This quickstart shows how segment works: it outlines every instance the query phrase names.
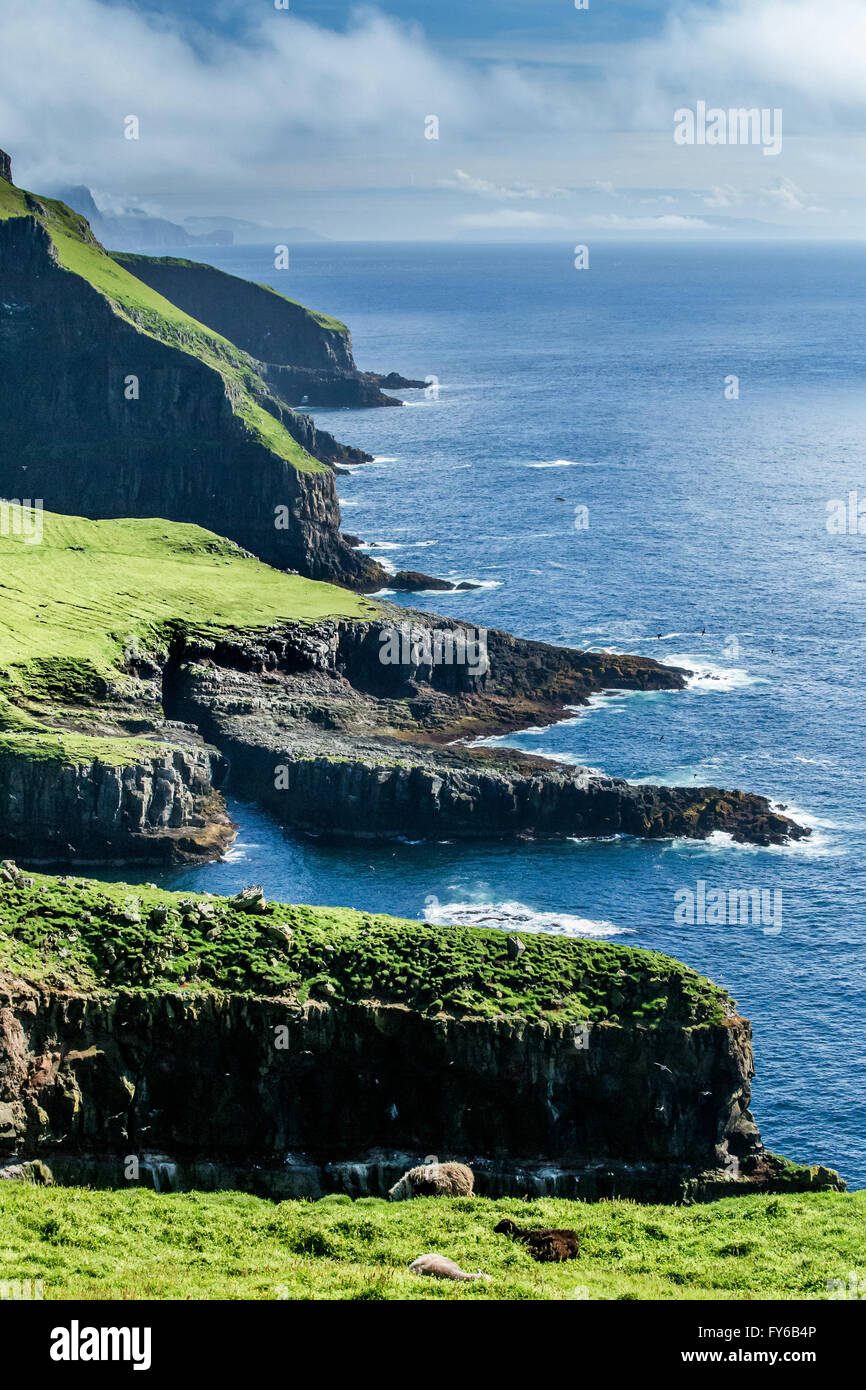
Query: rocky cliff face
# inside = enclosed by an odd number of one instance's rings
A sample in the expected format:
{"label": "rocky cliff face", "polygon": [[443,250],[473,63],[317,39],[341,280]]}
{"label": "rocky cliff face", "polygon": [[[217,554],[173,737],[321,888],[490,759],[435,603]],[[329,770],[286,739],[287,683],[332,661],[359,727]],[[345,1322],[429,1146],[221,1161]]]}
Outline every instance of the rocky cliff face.
{"label": "rocky cliff face", "polygon": [[[193,261],[118,253],[116,259],[138,277],[195,318],[231,340],[262,365],[264,375],[274,394],[291,406],[306,402],[322,406],[389,406],[401,404],[381,391],[374,375],[359,372],[353,358],[350,333],[344,325],[313,312],[268,288]],[[405,382],[415,387],[424,383]]]}
{"label": "rocky cliff face", "polygon": [[[369,591],[382,587],[386,577],[378,565],[343,542],[333,472],[310,456],[321,445],[311,421],[293,415],[272,398],[250,362],[226,343],[223,370],[202,359],[184,325],[156,319],[152,313],[120,307],[81,276],[60,264],[43,205],[31,198],[31,214],[0,219],[0,409],[4,422],[4,447],[0,456],[0,491],[6,497],[40,497],[48,509],[93,517],[158,516],[201,524],[231,538],[273,565]],[[298,444],[296,464],[266,443],[269,429],[279,433],[279,421]],[[355,455],[324,435],[320,452],[330,462]],[[101,255],[82,220],[78,225],[82,243]],[[245,412],[260,409],[253,429]]]}
{"label": "rocky cliff face", "polygon": [[0,149],[0,178],[8,183],[12,184],[12,168],[10,156],[4,151]]}
{"label": "rocky cliff face", "polygon": [[[0,1154],[17,1163],[38,1157],[61,1179],[121,1187],[130,1154],[139,1156],[142,1181],[169,1187],[242,1187],[275,1196],[320,1196],[327,1189],[382,1195],[403,1169],[429,1153],[470,1162],[477,1171],[480,1191],[499,1195],[529,1191],[591,1196],[617,1193],[655,1201],[732,1192],[732,1182],[773,1184],[781,1169],[765,1154],[748,1106],[753,1065],[749,1023],[734,1016],[714,1027],[638,1029],[598,1025],[581,1028],[481,1020],[428,1019],[399,1008],[314,1004],[298,1008],[276,1001],[213,996],[154,998],[130,995],[94,1000],[9,982],[0,994]],[[818,1169],[815,1186],[836,1186],[836,1174]]]}
{"label": "rocky cliff face", "polygon": [[3,746],[0,750],[0,855],[23,855],[31,862],[152,862],[216,857],[225,849],[235,833],[217,789],[226,772],[225,761],[214,749],[192,746],[161,751],[141,749],[138,762],[116,765],[97,760],[90,762],[70,762],[50,755],[37,757]]}

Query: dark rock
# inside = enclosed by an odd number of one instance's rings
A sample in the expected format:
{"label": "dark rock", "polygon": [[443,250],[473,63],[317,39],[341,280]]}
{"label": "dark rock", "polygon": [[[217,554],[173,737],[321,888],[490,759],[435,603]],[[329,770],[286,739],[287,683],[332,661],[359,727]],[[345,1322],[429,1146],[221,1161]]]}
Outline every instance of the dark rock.
{"label": "dark rock", "polygon": [[11,157],[4,151],[0,149],[0,178],[12,185],[13,183]]}
{"label": "dark rock", "polygon": [[[304,830],[354,836],[555,837],[627,834],[650,838],[704,838],[721,829],[743,842],[777,843],[809,833],[756,795],[712,787],[684,788],[638,785],[504,748],[471,747],[459,742],[477,735],[556,721],[603,689],[681,689],[687,673],[641,657],[570,651],[492,631],[486,634],[487,666],[436,664],[419,655],[415,664],[382,664],[382,642],[388,609],[378,621],[285,626],[262,642],[253,639],[187,648],[170,686],[174,703],[168,714],[193,721],[230,758],[234,792],[261,802],[282,822]],[[394,625],[476,633],[453,620],[394,608]]]}
{"label": "dark rock", "polygon": [[215,788],[225,775],[226,761],[212,748],[191,745],[166,752],[156,747],[152,755],[128,766],[114,766],[95,760],[91,763],[36,758],[7,749],[0,753],[0,852],[13,853],[32,862],[61,862],[73,857],[80,863],[183,861],[218,857],[234,836],[234,827]]}
{"label": "dark rock", "polygon": [[[576,1047],[574,1027],[501,1020],[428,1018],[401,1007],[316,1003],[299,1006],[241,995],[118,994],[87,997],[9,981],[0,1013],[0,1152],[19,1162],[45,1162],[56,1180],[123,1187],[125,1155],[149,1149],[150,1183],[162,1187],[234,1187],[279,1196],[320,1196],[325,1190],[382,1195],[428,1149],[470,1163],[480,1195],[629,1196],[647,1201],[694,1199],[757,1190],[822,1190],[845,1187],[830,1169],[793,1169],[763,1150],[748,1111],[753,1064],[749,1022],[735,1016],[699,1030],[671,1025],[654,1028],[590,1025],[588,1047]],[[287,1048],[273,1048],[274,1029],[286,1028]],[[735,1156],[740,1177],[733,1179],[722,1168]],[[662,1060],[675,1071],[673,1083],[654,1064]]]}
{"label": "dark rock", "polygon": [[427,385],[426,381],[408,379],[395,372],[391,372],[386,375],[371,373],[366,373],[377,385],[383,388],[395,390],[422,389]]}
{"label": "dark rock", "polygon": [[408,592],[435,591],[453,591],[456,586],[448,581],[432,577],[419,572],[400,571],[386,578],[387,587],[395,591]]}

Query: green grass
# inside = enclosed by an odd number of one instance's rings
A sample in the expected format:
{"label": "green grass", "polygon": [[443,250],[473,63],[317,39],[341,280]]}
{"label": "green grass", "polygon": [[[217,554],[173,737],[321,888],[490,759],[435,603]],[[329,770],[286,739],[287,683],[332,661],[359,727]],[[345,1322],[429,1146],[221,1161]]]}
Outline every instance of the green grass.
{"label": "green grass", "polygon": [[0,221],[18,217],[34,216],[45,227],[54,245],[60,266],[88,283],[110,303],[116,313],[153,338],[199,359],[221,375],[234,411],[263,446],[302,472],[326,472],[328,467],[312,457],[256,399],[267,389],[255,370],[252,359],[225,338],[197,321],[138,279],[104,250],[92,233],[85,218],[58,201],[35,195],[38,205],[29,206],[26,192],[0,180]]}
{"label": "green grass", "polygon": [[[827,1299],[827,1282],[863,1268],[864,1193],[728,1197],[709,1206],[639,1206],[623,1200],[586,1203],[552,1200],[419,1199],[395,1205],[379,1199],[326,1198],[316,1203],[289,1201],[278,1205],[241,1193],[158,1195],[146,1190],[97,1191],[1,1183],[0,1188],[0,1278],[43,1280],[45,1299],[321,1299],[696,1300]],[[524,1249],[492,1230],[505,1214],[521,1225],[573,1226],[581,1237],[581,1257],[562,1265],[538,1265]],[[415,1277],[406,1267],[415,1257],[431,1251],[452,1257],[467,1271],[484,1270],[491,1282],[455,1283]]]}
{"label": "green grass", "polygon": [[[123,267],[128,267],[134,275],[136,263],[145,260],[160,265],[194,269],[199,272],[206,272],[215,277],[222,277],[227,280],[234,280],[238,278],[218,268],[205,263],[181,257],[152,257],[133,252],[109,252],[113,260]],[[312,310],[295,300],[281,294],[271,286],[261,282],[248,282],[298,310],[324,329],[344,335],[349,333],[348,327],[335,317]]]}
{"label": "green grass", "polygon": [[258,630],[288,620],[313,621],[332,616],[363,617],[377,611],[369,601],[343,589],[278,571],[245,554],[237,545],[197,526],[154,519],[91,520],[45,513],[42,544],[31,545],[19,534],[0,535],[0,690],[8,702],[20,696],[81,703],[98,697],[103,685],[123,683],[120,666],[125,648],[158,648],[177,627],[204,635],[237,630]]}
{"label": "green grass", "polygon": [[344,335],[349,333],[348,327],[335,317],[311,310],[281,294],[271,286],[260,282],[256,282],[259,288],[301,309],[316,321],[322,327]]}
{"label": "green grass", "polygon": [[[507,951],[508,936],[497,929],[437,925],[338,908],[272,904],[264,917],[236,910],[226,898],[165,892],[155,888],[28,874],[26,883],[0,882],[0,967],[30,980],[69,985],[87,992],[107,989],[247,993],[259,996],[337,1002],[381,1001],[444,1016],[517,1019],[556,1023],[607,1022],[650,1028],[668,1024],[693,1028],[721,1022],[732,1003],[724,991],[688,967],[660,953],[595,941],[526,934],[524,955],[515,962]],[[169,909],[166,921],[156,927],[147,920],[157,904]],[[281,923],[291,929],[291,941],[283,941],[273,928]]]}

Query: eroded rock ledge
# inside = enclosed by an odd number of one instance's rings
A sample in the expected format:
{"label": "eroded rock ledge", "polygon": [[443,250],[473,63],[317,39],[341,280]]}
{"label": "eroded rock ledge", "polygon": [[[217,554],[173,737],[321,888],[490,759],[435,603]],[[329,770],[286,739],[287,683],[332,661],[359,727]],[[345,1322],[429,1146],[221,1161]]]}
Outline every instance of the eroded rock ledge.
{"label": "eroded rock ledge", "polygon": [[0,734],[0,851],[38,863],[218,858],[234,834],[221,789],[260,803],[285,825],[304,831],[356,837],[538,838],[619,835],[705,838],[717,830],[765,846],[810,833],[753,793],[715,788],[644,786],[506,748],[477,745],[479,737],[557,721],[605,690],[680,690],[689,673],[640,657],[567,650],[493,631],[487,634],[485,668],[429,661],[420,651],[404,663],[382,664],[383,638],[401,625],[473,636],[476,630],[450,620],[381,605],[376,619],[286,623],[266,631],[209,639],[170,623],[162,646],[128,648],[118,680],[92,682],[86,706],[34,705],[42,731]]}
{"label": "eroded rock ledge", "polygon": [[[604,689],[678,690],[690,674],[645,658],[570,651],[492,631],[487,636],[488,669],[479,673],[462,664],[381,663],[383,620],[367,623],[325,622],[314,627],[286,626],[265,636],[206,644],[185,642],[175,652],[175,666],[166,685],[167,709],[176,717],[192,721],[230,760],[233,791],[262,803],[282,822],[303,830],[356,836],[549,837],[627,834],[656,838],[679,836],[702,838],[723,830],[738,840],[770,845],[809,833],[754,794],[711,787],[678,788],[639,785],[508,749],[470,746],[464,740],[560,719]],[[392,622],[431,628],[474,631],[444,619],[394,608]]]}

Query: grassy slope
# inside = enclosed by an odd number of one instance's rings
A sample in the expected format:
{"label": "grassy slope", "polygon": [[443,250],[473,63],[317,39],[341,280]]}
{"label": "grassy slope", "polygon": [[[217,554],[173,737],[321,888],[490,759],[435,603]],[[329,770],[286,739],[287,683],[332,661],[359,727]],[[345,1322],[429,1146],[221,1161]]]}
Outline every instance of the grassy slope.
{"label": "grassy slope", "polygon": [[[236,280],[240,278],[209,264],[181,257],[154,257],[135,252],[109,252],[113,259],[120,265],[134,267],[136,262],[143,258],[156,264],[192,268],[200,271],[204,270],[216,277],[222,277],[228,280]],[[349,331],[346,325],[334,317],[312,310],[296,301],[281,294],[270,286],[261,282],[246,282],[254,284],[256,288],[271,294],[295,308],[321,327],[346,336]]]}
{"label": "grassy slope", "polygon": [[[267,1201],[237,1193],[157,1195],[149,1191],[98,1192],[0,1183],[0,1266],[4,1278],[43,1278],[45,1299],[545,1299],[826,1299],[828,1281],[861,1267],[866,1194],[822,1194],[780,1197],[745,1196],[692,1207],[640,1206],[624,1201],[598,1202],[422,1199],[398,1205],[375,1199],[326,1198],[316,1203]],[[524,1249],[492,1231],[506,1213],[521,1225],[573,1226],[581,1234],[581,1258],[562,1265],[536,1265]],[[468,1271],[483,1269],[492,1281],[460,1284],[414,1277],[405,1266],[427,1250],[449,1255]]]}
{"label": "grassy slope", "polygon": [[[94,521],[43,513],[43,543],[29,545],[22,534],[0,535],[0,730],[0,750],[18,747],[32,757],[87,754],[86,739],[74,751],[70,735],[49,745],[33,741],[43,724],[20,706],[32,700],[73,704],[91,697],[101,681],[124,684],[118,668],[125,647],[151,648],[165,639],[170,623],[201,633],[260,628],[285,620],[313,621],[328,616],[365,616],[376,610],[368,600],[342,589],[278,571],[249,556],[236,545],[194,525],[144,519]],[[104,759],[113,755],[110,740],[98,739],[96,751]],[[124,749],[115,749],[116,760],[123,760]]]}
{"label": "grassy slope", "polygon": [[[273,904],[270,914],[258,916],[233,910],[228,899],[33,874],[24,885],[0,882],[0,968],[34,981],[44,980],[88,992],[109,986],[161,992],[214,990],[304,1000],[395,1002],[430,1014],[527,1019],[557,1023],[608,1021],[651,1027],[669,1023],[694,1027],[720,1021],[731,1002],[725,992],[681,963],[656,952],[593,941],[526,934],[523,958],[514,962],[507,952],[507,936],[497,929],[435,925],[336,908]],[[206,903],[213,913],[200,921],[181,918],[181,905]],[[166,924],[156,929],[148,924],[148,913],[158,903],[171,909]],[[291,927],[292,941],[284,945],[266,927],[278,923]],[[117,920],[129,908],[141,922]]]}
{"label": "grassy slope", "polygon": [[45,210],[44,217],[28,208],[25,192],[0,179],[0,221],[16,217],[37,216],[52,237],[61,266],[79,276],[112,303],[116,312],[153,338],[202,360],[221,375],[236,413],[264,446],[302,472],[326,472],[326,466],[312,457],[254,397],[256,389],[265,389],[253,368],[252,360],[226,339],[184,313],[117,263],[94,238],[85,219],[58,201],[40,197],[38,201]]}

